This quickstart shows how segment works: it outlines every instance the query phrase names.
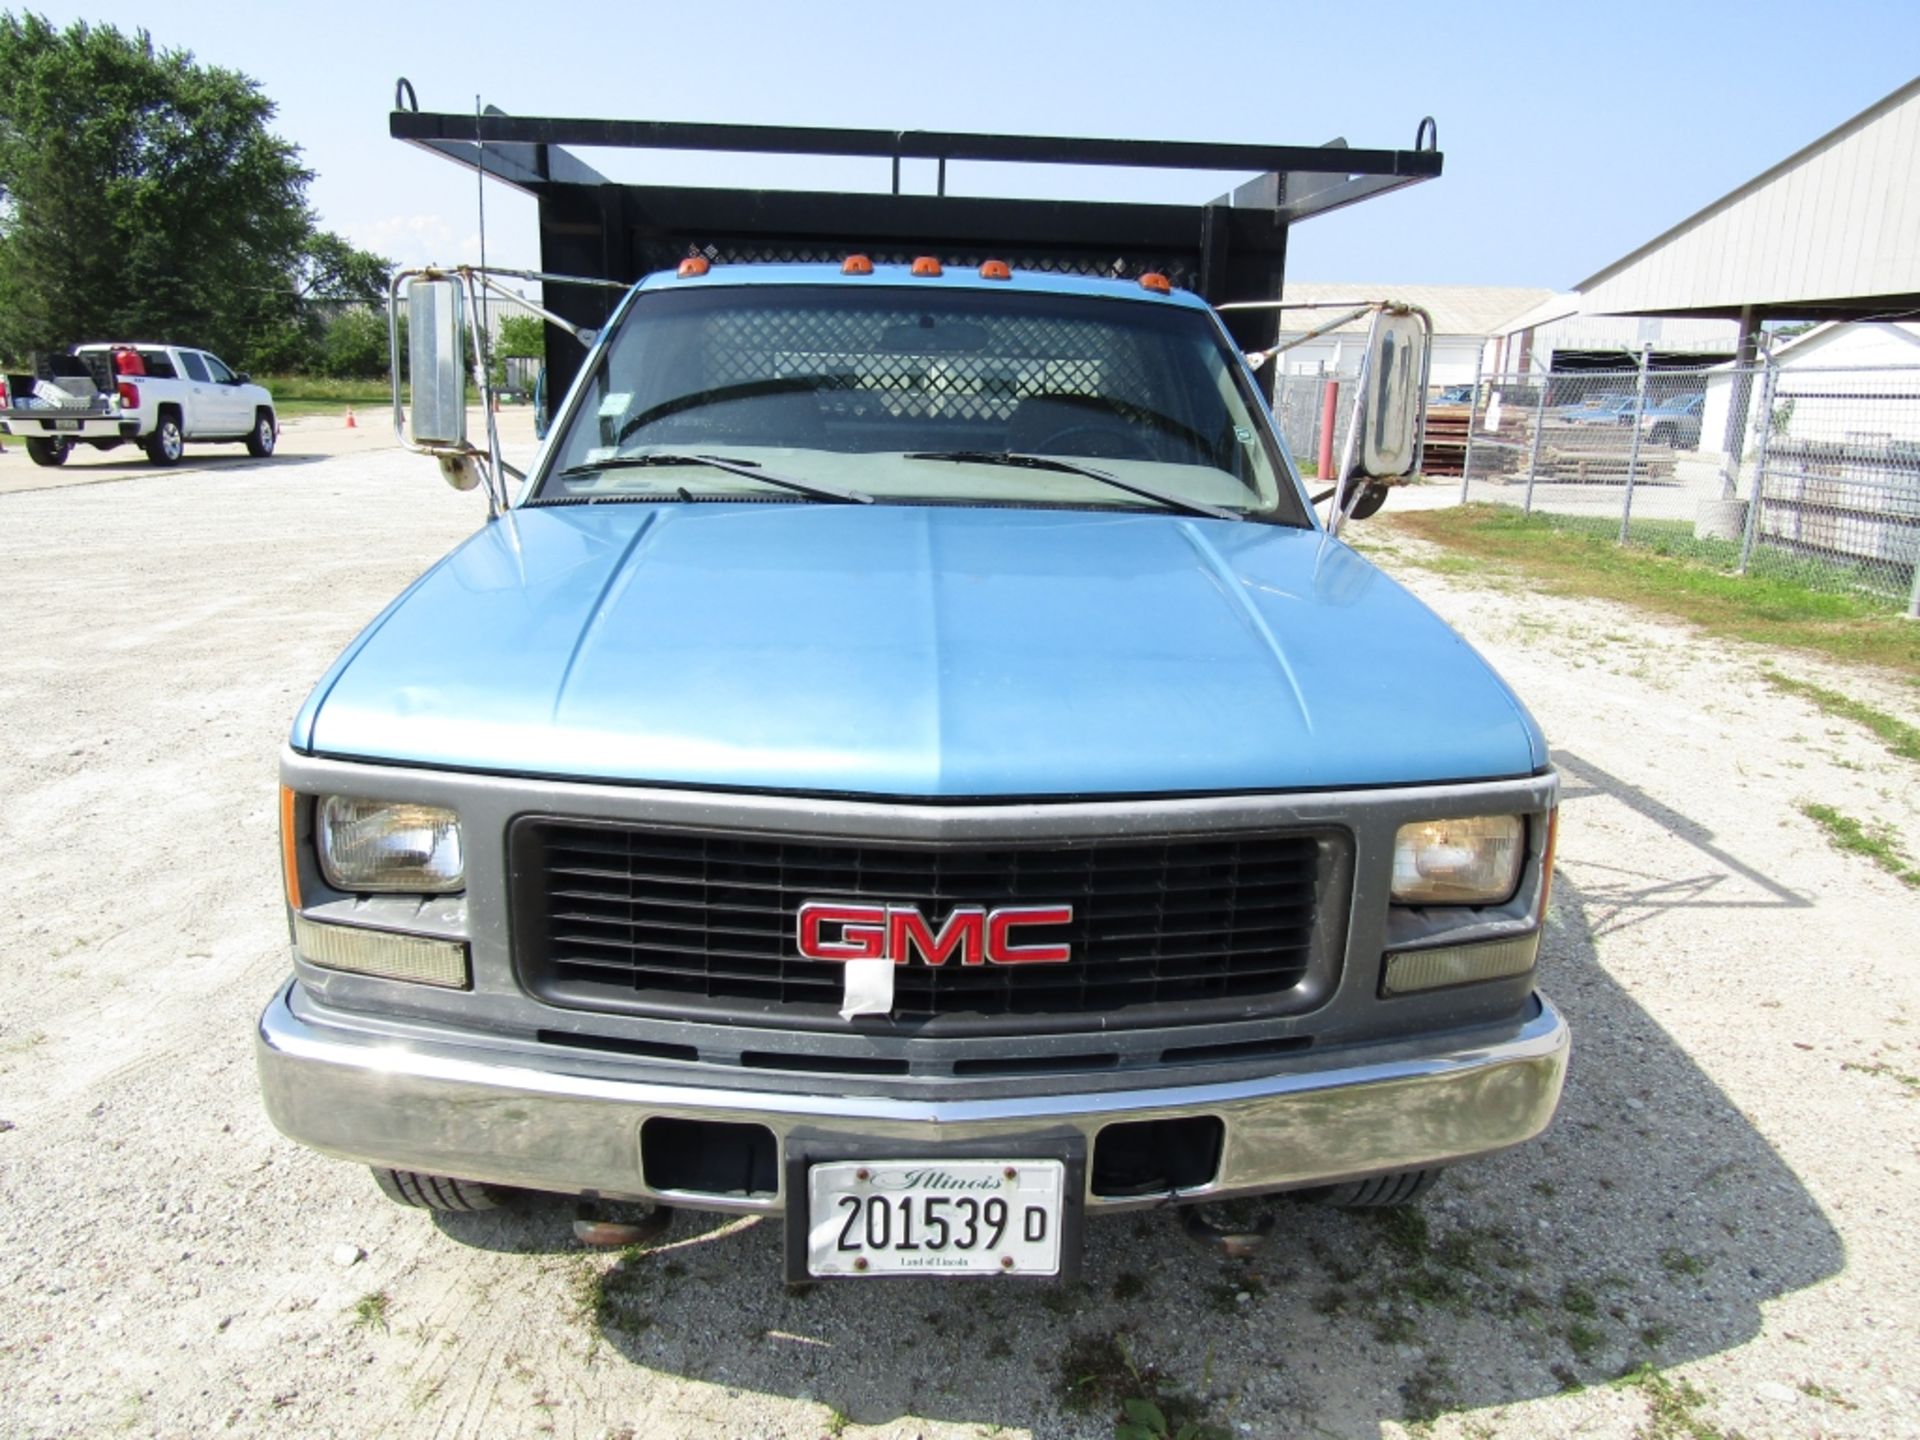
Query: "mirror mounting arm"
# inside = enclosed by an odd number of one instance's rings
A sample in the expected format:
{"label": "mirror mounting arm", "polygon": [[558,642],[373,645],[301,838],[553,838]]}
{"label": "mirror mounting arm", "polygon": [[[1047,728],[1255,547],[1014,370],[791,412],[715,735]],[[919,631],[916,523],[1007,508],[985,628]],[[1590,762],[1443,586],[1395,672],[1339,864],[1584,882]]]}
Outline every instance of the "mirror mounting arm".
{"label": "mirror mounting arm", "polygon": [[[425,266],[395,272],[389,284],[389,360],[395,434],[403,448],[438,459],[444,477],[457,489],[485,487],[490,521],[507,507],[506,476],[525,477],[504,461],[501,451],[491,370],[490,336],[481,299],[483,289],[506,297],[572,336],[580,345],[591,350],[601,331],[579,325],[501,284],[498,276],[546,283],[577,284],[625,292],[629,287],[616,281],[489,266]],[[457,352],[453,357],[453,398],[461,416],[453,428],[423,442],[409,433],[407,407],[402,397],[399,331],[400,295],[404,284],[412,301],[415,282],[444,286],[459,300],[448,339],[457,349],[463,337],[471,342],[488,440],[485,451],[466,441],[464,419],[465,366]]]}

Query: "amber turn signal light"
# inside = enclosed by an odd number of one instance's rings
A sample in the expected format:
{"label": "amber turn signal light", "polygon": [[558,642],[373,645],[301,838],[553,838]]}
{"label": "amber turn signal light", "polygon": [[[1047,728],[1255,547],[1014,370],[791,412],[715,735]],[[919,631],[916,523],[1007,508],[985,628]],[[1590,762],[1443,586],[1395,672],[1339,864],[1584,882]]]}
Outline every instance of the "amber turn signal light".
{"label": "amber turn signal light", "polygon": [[301,905],[300,879],[297,844],[297,824],[299,795],[283,784],[280,788],[280,827],[285,894],[288,905],[297,912]]}

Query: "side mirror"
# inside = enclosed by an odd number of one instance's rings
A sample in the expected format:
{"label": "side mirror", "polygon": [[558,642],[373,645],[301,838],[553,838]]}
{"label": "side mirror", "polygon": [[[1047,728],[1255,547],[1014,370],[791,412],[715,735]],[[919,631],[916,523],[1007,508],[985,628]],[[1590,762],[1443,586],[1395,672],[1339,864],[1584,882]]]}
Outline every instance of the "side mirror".
{"label": "side mirror", "polygon": [[1366,377],[1358,471],[1369,479],[1397,479],[1412,473],[1418,461],[1428,356],[1428,334],[1420,316],[1381,312],[1371,332],[1365,366]]}
{"label": "side mirror", "polygon": [[464,447],[466,440],[466,390],[467,368],[464,356],[465,331],[461,288],[452,280],[415,280],[407,286],[411,399],[410,426],[414,443],[424,446]]}
{"label": "side mirror", "polygon": [[239,372],[234,378],[233,383],[237,385],[242,385],[251,383],[251,377],[249,372]]}
{"label": "side mirror", "polygon": [[[1375,313],[1362,363],[1362,390],[1357,398],[1355,426],[1344,457],[1344,518],[1366,519],[1383,507],[1393,485],[1416,471],[1421,455],[1431,340],[1431,323],[1425,312],[1412,307],[1378,309]],[[1337,533],[1340,516],[1334,517],[1333,527]]]}

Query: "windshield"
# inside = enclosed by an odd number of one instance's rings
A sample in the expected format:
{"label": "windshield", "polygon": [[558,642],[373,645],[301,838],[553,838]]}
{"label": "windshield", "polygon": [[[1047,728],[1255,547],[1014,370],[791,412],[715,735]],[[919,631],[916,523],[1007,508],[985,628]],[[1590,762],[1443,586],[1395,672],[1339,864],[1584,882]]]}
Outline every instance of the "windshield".
{"label": "windshield", "polygon": [[[806,499],[806,484],[897,503],[978,503],[1248,513],[1290,524],[1309,524],[1240,365],[1205,312],[1183,307],[1083,296],[901,286],[752,285],[640,294],[591,375],[531,504],[623,499]],[[1005,463],[1009,454],[1075,461],[1058,468]],[[754,467],[786,478],[785,486],[753,478]],[[669,465],[624,463],[655,455],[675,457]],[[703,454],[729,463],[723,467],[697,464]]]}

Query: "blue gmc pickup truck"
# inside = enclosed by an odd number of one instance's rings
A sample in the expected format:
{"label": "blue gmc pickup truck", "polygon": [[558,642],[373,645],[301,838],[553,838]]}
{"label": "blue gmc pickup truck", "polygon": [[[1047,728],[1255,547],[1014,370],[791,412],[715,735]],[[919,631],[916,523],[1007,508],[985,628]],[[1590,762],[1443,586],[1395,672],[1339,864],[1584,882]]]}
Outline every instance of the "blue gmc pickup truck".
{"label": "blue gmc pickup truck", "polygon": [[[334,664],[298,714],[280,769],[293,975],[261,1017],[257,1048],[267,1109],[288,1136],[369,1167],[393,1199],[440,1209],[482,1208],[505,1188],[784,1217],[790,1277],[1074,1273],[1086,1216],[1287,1191],[1350,1206],[1410,1201],[1448,1164],[1524,1142],[1550,1122],[1568,1061],[1568,1029],[1533,984],[1551,869],[1557,783],[1540,730],[1470,646],[1321,522],[1241,350],[1214,308],[1157,275],[1084,279],[1001,262],[874,264],[855,254],[839,264],[711,264],[697,257],[627,288],[597,332],[535,464],[497,516],[394,600]],[[434,365],[414,313],[416,406]]]}

